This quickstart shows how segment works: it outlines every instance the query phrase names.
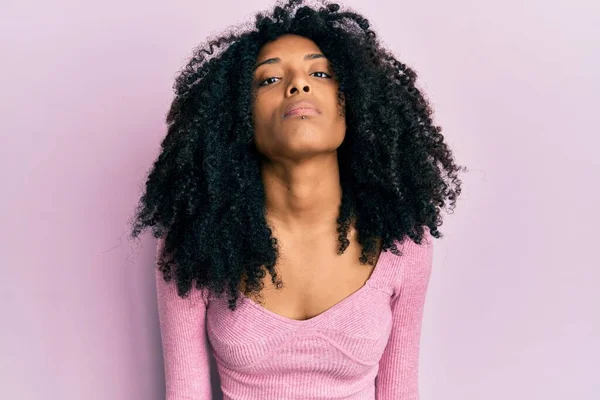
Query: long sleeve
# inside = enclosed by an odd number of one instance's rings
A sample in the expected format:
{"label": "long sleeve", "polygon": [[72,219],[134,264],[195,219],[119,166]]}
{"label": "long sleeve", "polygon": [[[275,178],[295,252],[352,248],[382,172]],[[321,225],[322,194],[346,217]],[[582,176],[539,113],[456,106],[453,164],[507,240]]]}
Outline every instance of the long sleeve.
{"label": "long sleeve", "polygon": [[379,370],[375,381],[376,391],[376,400],[419,400],[418,380],[419,352],[422,318],[427,289],[431,273],[433,253],[433,240],[427,228],[421,246],[411,241],[403,250],[404,260],[400,261],[400,271],[393,293],[391,303],[393,318],[393,323],[389,339],[379,364]]}
{"label": "long sleeve", "polygon": [[[200,291],[193,287],[189,297],[185,299],[178,296],[175,281],[166,282],[159,270],[155,268],[158,309],[163,350],[166,391],[166,400],[211,400],[210,363],[205,329],[206,323],[206,302]],[[157,249],[157,258],[161,255],[164,245],[164,239],[160,238],[158,242]]]}

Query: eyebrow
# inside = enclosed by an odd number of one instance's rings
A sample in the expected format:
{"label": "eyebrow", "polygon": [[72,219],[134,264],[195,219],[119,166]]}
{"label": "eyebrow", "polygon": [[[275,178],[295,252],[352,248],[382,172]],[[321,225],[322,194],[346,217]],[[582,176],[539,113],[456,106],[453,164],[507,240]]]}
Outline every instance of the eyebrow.
{"label": "eyebrow", "polygon": [[[275,58],[270,58],[263,61],[259,63],[254,66],[253,71],[254,71],[259,67],[262,65],[279,63],[282,60],[278,57],[273,57]],[[322,58],[326,58],[324,54],[318,53],[307,53],[303,58],[303,60],[312,60]]]}

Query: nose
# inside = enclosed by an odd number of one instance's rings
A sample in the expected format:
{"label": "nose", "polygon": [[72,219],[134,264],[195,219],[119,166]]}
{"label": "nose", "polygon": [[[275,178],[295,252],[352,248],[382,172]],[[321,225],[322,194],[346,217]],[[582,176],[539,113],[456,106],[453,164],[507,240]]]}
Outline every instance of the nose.
{"label": "nose", "polygon": [[301,90],[306,93],[308,93],[312,90],[310,86],[304,77],[298,75],[302,74],[297,74],[290,82],[285,93],[289,96],[293,95],[297,92]]}
{"label": "nose", "polygon": [[[290,89],[288,90],[288,94],[292,95],[293,94],[299,90],[294,85],[290,85]],[[310,92],[310,88],[309,85],[304,85],[302,88],[303,92],[307,93]]]}

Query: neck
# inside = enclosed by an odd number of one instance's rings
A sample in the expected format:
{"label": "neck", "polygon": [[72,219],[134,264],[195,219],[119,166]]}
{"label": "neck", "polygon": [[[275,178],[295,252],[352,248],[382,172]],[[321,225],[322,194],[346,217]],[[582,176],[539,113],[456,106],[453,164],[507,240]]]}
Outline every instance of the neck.
{"label": "neck", "polygon": [[337,156],[337,152],[331,152],[299,161],[287,161],[283,163],[263,162],[261,172],[266,198],[265,202],[267,218],[279,228],[287,232],[301,234],[310,231],[312,235],[322,232],[335,232],[342,194]]}

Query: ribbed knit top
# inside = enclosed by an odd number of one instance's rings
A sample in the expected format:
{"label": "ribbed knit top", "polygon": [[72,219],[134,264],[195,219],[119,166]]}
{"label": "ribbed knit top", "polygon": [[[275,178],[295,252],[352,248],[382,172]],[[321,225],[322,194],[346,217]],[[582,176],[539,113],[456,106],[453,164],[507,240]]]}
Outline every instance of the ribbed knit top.
{"label": "ribbed knit top", "polygon": [[[419,246],[409,238],[395,243],[403,255],[397,256],[387,250],[382,253],[364,286],[322,313],[306,320],[291,319],[272,312],[240,293],[241,300],[234,312],[227,308],[227,295],[216,297],[205,290],[192,289],[191,295],[185,299],[178,297],[174,281],[165,282],[160,271],[156,268],[156,281],[159,317],[163,349],[167,400],[211,400],[210,351],[215,358],[224,400],[318,399],[371,400],[415,400],[419,398],[418,381],[419,346],[424,303],[432,265],[433,241],[426,227],[424,240]],[[158,239],[157,256],[161,254],[165,241]]]}

